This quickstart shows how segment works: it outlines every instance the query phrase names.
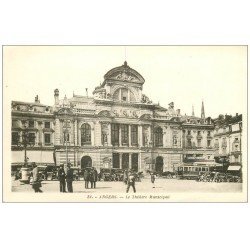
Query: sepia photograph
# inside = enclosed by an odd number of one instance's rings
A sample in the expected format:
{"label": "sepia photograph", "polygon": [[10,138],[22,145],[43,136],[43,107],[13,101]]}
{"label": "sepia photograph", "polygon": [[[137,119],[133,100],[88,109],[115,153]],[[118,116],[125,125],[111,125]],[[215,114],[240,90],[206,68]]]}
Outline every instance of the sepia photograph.
{"label": "sepia photograph", "polygon": [[4,136],[3,201],[10,202],[247,202],[247,46],[7,46],[3,48],[3,122]]}

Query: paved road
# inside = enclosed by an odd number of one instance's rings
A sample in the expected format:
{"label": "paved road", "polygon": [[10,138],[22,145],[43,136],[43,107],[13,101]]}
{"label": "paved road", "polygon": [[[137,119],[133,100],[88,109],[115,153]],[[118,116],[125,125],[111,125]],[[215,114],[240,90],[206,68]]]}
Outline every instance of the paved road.
{"label": "paved road", "polygon": [[[242,183],[213,183],[198,182],[191,180],[162,179],[156,179],[155,185],[151,184],[150,179],[143,179],[142,182],[136,182],[136,189],[138,193],[142,193],[151,192],[158,193],[185,192],[214,192],[218,193],[223,192],[242,192]],[[73,186],[74,192],[79,193],[125,193],[126,189],[126,185],[122,182],[106,182],[102,181],[97,183],[97,189],[84,189],[84,181],[74,181]],[[59,181],[42,181],[42,188],[43,192],[59,192]],[[12,181],[12,192],[34,192],[31,186],[32,185],[22,184],[18,181]],[[132,189],[129,191],[132,193]]]}

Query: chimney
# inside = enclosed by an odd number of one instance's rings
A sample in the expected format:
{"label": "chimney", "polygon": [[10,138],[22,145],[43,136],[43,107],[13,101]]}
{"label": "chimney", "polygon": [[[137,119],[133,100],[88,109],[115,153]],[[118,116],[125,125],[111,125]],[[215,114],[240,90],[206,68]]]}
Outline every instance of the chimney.
{"label": "chimney", "polygon": [[236,118],[238,115],[238,113],[236,113]]}
{"label": "chimney", "polygon": [[194,106],[192,104],[192,116],[195,116],[194,110]]}
{"label": "chimney", "polygon": [[55,105],[58,105],[59,103],[59,90],[57,89],[54,90],[54,95]]}
{"label": "chimney", "polygon": [[201,118],[204,119],[205,119],[205,114],[204,103],[202,100],[201,114]]}
{"label": "chimney", "polygon": [[179,114],[180,116],[180,109],[178,109],[176,111],[178,116]]}
{"label": "chimney", "polygon": [[85,88],[86,92],[86,96],[88,97],[88,88]]}
{"label": "chimney", "polygon": [[35,98],[35,103],[40,103],[40,101],[38,95],[36,95]]}

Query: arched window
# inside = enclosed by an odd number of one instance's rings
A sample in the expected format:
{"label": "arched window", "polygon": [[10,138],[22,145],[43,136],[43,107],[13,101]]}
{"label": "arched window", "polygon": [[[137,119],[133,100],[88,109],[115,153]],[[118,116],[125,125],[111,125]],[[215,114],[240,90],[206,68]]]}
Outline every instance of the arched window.
{"label": "arched window", "polygon": [[120,88],[116,90],[113,95],[113,99],[117,101],[126,102],[136,102],[136,99],[134,93],[130,90],[126,88]]}
{"label": "arched window", "polygon": [[155,146],[158,147],[162,147],[163,145],[163,131],[161,127],[157,127],[156,129],[155,127],[154,134],[154,138]]}
{"label": "arched window", "polygon": [[90,145],[91,143],[91,128],[89,124],[86,123],[82,125],[81,128],[81,145]]}

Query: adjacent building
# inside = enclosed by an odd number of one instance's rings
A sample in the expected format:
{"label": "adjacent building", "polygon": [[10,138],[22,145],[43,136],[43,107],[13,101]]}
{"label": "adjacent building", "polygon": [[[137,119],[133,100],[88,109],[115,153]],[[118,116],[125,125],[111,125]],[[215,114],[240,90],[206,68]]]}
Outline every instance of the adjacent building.
{"label": "adjacent building", "polygon": [[20,142],[24,130],[31,134],[30,143],[27,147],[27,156],[30,162],[47,165],[59,165],[70,161],[75,166],[82,168],[94,165],[97,169],[110,167],[124,169],[131,168],[137,171],[145,171],[153,169],[158,172],[171,171],[181,168],[188,170],[216,165],[214,158],[214,124],[210,117],[205,117],[205,110],[202,102],[201,117],[196,117],[193,112],[191,116],[181,115],[180,109],[175,109],[173,101],[165,108],[152,102],[143,92],[144,78],[135,70],[128,66],[126,61],[123,65],[112,69],[105,74],[103,83],[96,87],[92,96],[88,95],[87,88],[85,96],[73,94],[71,98],[61,97],[58,88],[54,92],[54,106],[41,105],[38,95],[32,103],[12,101],[12,166],[20,164],[24,161],[23,149]]}
{"label": "adjacent building", "polygon": [[225,168],[227,168],[230,170],[239,170],[242,165],[242,147],[241,149],[242,141],[242,115],[237,113],[235,116],[225,115],[226,116],[220,115],[217,119],[213,120],[215,125],[214,136],[215,158],[217,162],[219,162],[223,164]]}

